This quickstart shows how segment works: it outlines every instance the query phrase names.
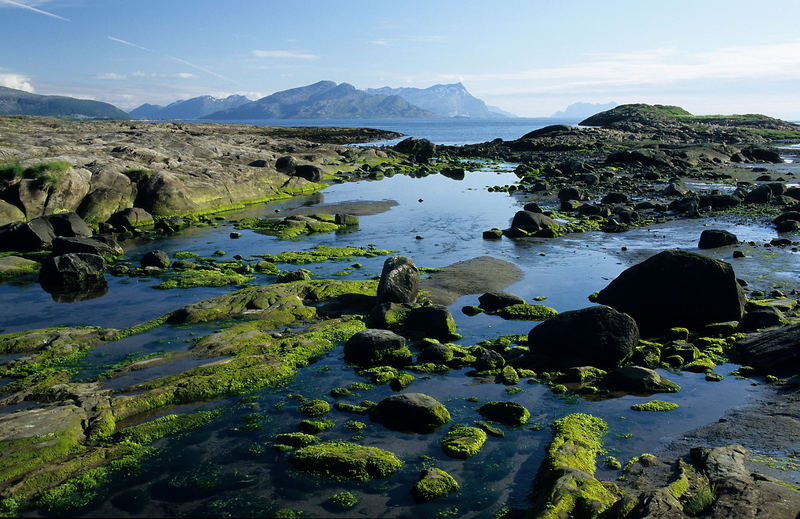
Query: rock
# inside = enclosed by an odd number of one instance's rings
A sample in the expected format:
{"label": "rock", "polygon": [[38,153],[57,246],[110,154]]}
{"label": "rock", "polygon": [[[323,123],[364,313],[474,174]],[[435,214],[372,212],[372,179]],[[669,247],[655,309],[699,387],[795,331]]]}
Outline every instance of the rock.
{"label": "rock", "polygon": [[384,365],[403,366],[411,363],[411,354],[406,345],[403,337],[388,330],[366,329],[356,333],[348,339],[344,347],[344,357],[346,362],[361,366],[369,366]]}
{"label": "rock", "polygon": [[512,402],[490,401],[480,407],[477,412],[489,420],[512,426],[521,426],[526,424],[530,417],[530,412],[522,405]]}
{"label": "rock", "polygon": [[702,231],[697,248],[704,249],[708,249],[721,247],[729,245],[735,245],[739,243],[738,239],[735,234],[724,230],[709,229]]}
{"label": "rock", "polygon": [[739,324],[739,329],[746,331],[754,331],[763,328],[777,326],[785,322],[784,316],[782,312],[776,308],[769,306],[746,312]]}
{"label": "rock", "polygon": [[743,149],[741,153],[749,159],[756,162],[764,162],[778,164],[783,164],[784,162],[777,149],[770,148],[750,147]]}
{"label": "rock", "polygon": [[0,281],[9,279],[36,272],[39,270],[40,266],[38,262],[17,256],[6,256],[4,257],[0,257]]}
{"label": "rock", "polygon": [[710,195],[700,195],[699,202],[700,207],[710,207],[716,210],[723,210],[732,208],[740,205],[742,200],[736,196],[725,194],[714,194]]}
{"label": "rock", "polygon": [[636,393],[648,394],[653,393],[675,393],[680,391],[680,387],[676,384],[662,377],[655,371],[651,369],[638,366],[626,366],[613,371],[604,379],[603,384],[614,390],[621,390]]}
{"label": "rock", "polygon": [[311,182],[320,182],[323,177],[321,169],[317,166],[313,165],[296,165],[294,171],[291,176],[302,178]]}
{"label": "rock", "polygon": [[792,232],[797,230],[800,226],[800,221],[791,219],[785,219],[776,224],[776,228],[777,232],[781,233]]}
{"label": "rock", "polygon": [[295,171],[296,165],[297,167],[297,162],[295,158],[291,156],[283,156],[276,159],[275,166],[276,170],[280,172],[288,175],[292,175]]}
{"label": "rock", "polygon": [[749,192],[747,194],[744,199],[744,202],[749,203],[769,203],[773,196],[773,191],[769,185],[764,184],[755,188]]}
{"label": "rock", "polygon": [[748,337],[737,342],[734,349],[742,362],[757,368],[762,372],[782,375],[787,374],[797,374],[800,370],[800,350],[797,346],[800,342],[800,323],[772,330],[767,331]]}
{"label": "rock", "polygon": [[541,213],[543,212],[541,208],[537,203],[533,202],[528,202],[523,206],[523,210],[526,211],[534,213]]}
{"label": "rock", "polygon": [[603,367],[614,366],[631,353],[638,344],[639,332],[636,322],[628,315],[607,306],[596,306],[578,310],[563,312],[536,326],[529,332],[528,341],[531,353],[543,355],[573,366],[588,365]]}
{"label": "rock", "polygon": [[455,180],[464,180],[465,176],[465,168],[443,168],[440,172],[440,174],[448,178]]}
{"label": "rock", "polygon": [[310,280],[310,275],[308,271],[304,269],[300,269],[295,271],[285,272],[281,273],[278,277],[276,281],[278,283],[286,283],[298,281],[305,281]]}
{"label": "rock", "polygon": [[661,191],[662,196],[666,196],[670,197],[675,196],[685,197],[691,193],[691,190],[684,185],[682,181],[677,181],[671,182]]}
{"label": "rock", "polygon": [[118,212],[133,207],[134,195],[134,187],[128,181],[128,185],[120,188],[114,187],[99,187],[86,194],[76,212],[87,222],[93,224],[107,221],[113,215]]}
{"label": "rock", "polygon": [[438,468],[431,467],[421,470],[419,477],[419,481],[412,487],[411,492],[415,500],[419,503],[428,502],[445,496],[451,493],[459,491],[460,487],[453,477],[446,472]]}
{"label": "rock", "polygon": [[417,363],[446,364],[452,360],[454,355],[452,349],[448,346],[439,342],[430,342],[422,349],[417,358]]}
{"label": "rock", "polygon": [[436,150],[436,146],[430,141],[426,139],[415,139],[410,137],[401,141],[395,145],[395,149],[401,153],[407,154],[414,158],[415,161],[424,164],[433,156]]}
{"label": "rock", "polygon": [[483,239],[492,240],[501,240],[503,235],[502,230],[496,228],[490,229],[492,230],[483,231],[482,236]]}
{"label": "rock", "polygon": [[98,255],[106,257],[115,257],[122,254],[123,250],[112,237],[108,236],[103,239],[75,237],[58,237],[54,238],[52,244],[54,256],[70,253],[84,253]]}
{"label": "rock", "polygon": [[53,214],[42,217],[48,221],[52,227],[55,236],[70,237],[88,237],[92,236],[92,231],[86,223],[73,211],[68,213]]}
{"label": "rock", "polygon": [[524,304],[525,300],[517,295],[507,292],[499,291],[501,292],[488,292],[482,295],[478,298],[480,308],[486,311],[492,312],[502,308],[516,304]]}
{"label": "rock", "polygon": [[184,219],[179,216],[172,216],[168,217],[162,218],[155,222],[154,229],[159,232],[165,234],[174,234],[187,227],[188,227],[188,223]]}
{"label": "rock", "polygon": [[681,250],[666,250],[624,271],[597,295],[596,302],[610,306],[633,317],[641,330],[652,331],[662,330],[678,326],[691,328],[717,322],[739,321],[743,314],[745,297],[729,263]]}
{"label": "rock", "polygon": [[403,256],[392,256],[384,262],[383,268],[377,290],[377,297],[378,303],[415,303],[419,288],[419,271],[411,259]]}
{"label": "rock", "polygon": [[476,359],[474,365],[477,370],[480,371],[492,370],[502,368],[505,364],[505,360],[501,354],[493,350],[481,347],[476,349],[474,355]]}
{"label": "rock", "polygon": [[117,228],[124,230],[132,230],[139,227],[153,225],[154,221],[153,217],[150,213],[143,209],[138,207],[134,207],[121,210],[113,214],[108,218],[107,222]]}
{"label": "rock", "polygon": [[539,231],[543,229],[557,229],[559,226],[557,222],[551,218],[541,213],[535,213],[523,210],[516,213],[511,222],[511,227],[521,229],[531,233]]}
{"label": "rock", "polygon": [[583,192],[577,188],[573,187],[566,187],[559,190],[558,194],[558,198],[561,202],[572,200],[582,200],[584,197]]}
{"label": "rock", "polygon": [[25,220],[25,213],[16,206],[9,203],[4,200],[0,200],[0,227],[8,224]]}
{"label": "rock", "polygon": [[405,432],[411,432],[423,434],[433,432],[440,427],[450,421],[450,415],[445,406],[430,396],[419,393],[404,393],[387,397],[370,410],[370,418],[375,421],[381,423],[388,428]]}
{"label": "rock", "polygon": [[43,218],[36,218],[30,221],[11,224],[0,228],[0,250],[5,251],[18,251],[22,252],[35,251],[50,247],[55,235],[53,228],[49,221]]}
{"label": "rock", "polygon": [[426,337],[445,340],[452,338],[456,332],[456,326],[453,318],[448,308],[443,305],[427,305],[420,307],[414,308],[409,312],[405,323],[408,328]]}
{"label": "rock", "polygon": [[170,264],[170,259],[166,252],[159,250],[154,250],[147,253],[141,258],[140,263],[142,267],[154,267],[160,269],[168,268]]}
{"label": "rock", "polygon": [[601,203],[606,204],[624,204],[628,202],[628,197],[624,193],[612,192],[607,194],[601,199]]}
{"label": "rock", "polygon": [[373,447],[369,447],[347,442],[336,441],[313,444],[299,449],[289,455],[289,461],[299,469],[333,478],[355,479],[364,481],[372,479],[383,479],[393,474],[402,467],[403,462],[391,452]]}
{"label": "rock", "polygon": [[178,174],[168,171],[155,172],[148,178],[139,184],[134,206],[143,208],[152,215],[167,216],[194,212],[202,208],[191,199],[201,196],[201,191],[190,190]]}
{"label": "rock", "polygon": [[43,287],[55,289],[86,289],[105,284],[104,276],[106,265],[105,260],[99,255],[80,253],[70,253],[52,257],[43,262],[40,272],[39,280]]}

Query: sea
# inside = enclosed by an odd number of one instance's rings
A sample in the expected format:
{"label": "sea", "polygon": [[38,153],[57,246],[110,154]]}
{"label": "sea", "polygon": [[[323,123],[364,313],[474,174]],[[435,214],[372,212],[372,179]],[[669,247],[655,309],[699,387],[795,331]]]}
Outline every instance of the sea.
{"label": "sea", "polygon": [[[499,138],[505,140],[515,140],[529,132],[549,125],[562,124],[574,126],[582,119],[534,118],[472,119],[464,118],[417,119],[274,119],[252,120],[223,120],[214,122],[234,124],[247,124],[259,126],[302,127],[318,127],[372,128],[397,132],[409,137],[424,138],[441,145],[458,145],[482,143]],[[370,143],[374,145],[391,145],[403,139],[395,139]],[[195,120],[181,122],[199,122]]]}

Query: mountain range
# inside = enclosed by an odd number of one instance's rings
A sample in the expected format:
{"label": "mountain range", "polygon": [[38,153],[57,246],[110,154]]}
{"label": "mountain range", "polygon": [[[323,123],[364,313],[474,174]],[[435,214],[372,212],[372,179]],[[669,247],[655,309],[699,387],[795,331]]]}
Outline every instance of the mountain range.
{"label": "mountain range", "polygon": [[0,115],[32,115],[61,117],[75,119],[131,119],[129,114],[108,103],[62,96],[32,94],[25,91],[0,86]]}
{"label": "mountain range", "polygon": [[603,103],[595,103],[577,102],[568,106],[565,110],[556,112],[550,117],[554,118],[582,120],[593,115],[616,107],[619,104],[615,102]]}
{"label": "mountain range", "polygon": [[437,84],[425,89],[413,88],[397,88],[385,87],[374,89],[366,89],[367,93],[378,95],[397,95],[414,105],[443,117],[495,118],[513,116],[513,115],[496,108],[487,106],[483,101],[471,95],[460,82],[452,84]]}
{"label": "mountain range", "polygon": [[233,95],[220,99],[207,95],[184,100],[179,100],[164,106],[149,104],[144,104],[129,112],[130,116],[139,119],[197,119],[218,111],[235,108],[252,101],[246,97],[239,95]]}

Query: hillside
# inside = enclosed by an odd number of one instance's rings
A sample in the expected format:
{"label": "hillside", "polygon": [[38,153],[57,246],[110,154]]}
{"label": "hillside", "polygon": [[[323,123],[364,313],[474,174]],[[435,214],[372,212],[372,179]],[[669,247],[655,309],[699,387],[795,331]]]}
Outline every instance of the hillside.
{"label": "hillside", "polygon": [[132,117],[142,119],[197,119],[218,111],[234,108],[248,103],[252,100],[240,95],[232,95],[225,98],[217,98],[210,96],[201,96],[185,100],[178,100],[166,106],[144,104],[134,109],[129,112]]}
{"label": "hillside", "polygon": [[444,117],[497,118],[514,116],[498,109],[493,110],[481,100],[471,95],[461,83],[453,84],[438,84],[424,89],[414,88],[397,88],[385,87],[374,89],[366,89],[368,93],[380,95],[397,95],[414,105]]}
{"label": "hillside", "polygon": [[116,120],[131,119],[127,113],[110,104],[91,100],[79,99],[63,96],[40,95],[5,87],[0,87],[0,115],[25,115],[48,116],[76,119],[93,119]]}
{"label": "hillside", "polygon": [[321,81],[311,85],[282,91],[238,107],[216,112],[203,117],[207,119],[220,120],[329,118],[419,118],[436,117],[436,114],[413,105],[399,96],[371,94],[346,83],[337,84],[331,81]]}

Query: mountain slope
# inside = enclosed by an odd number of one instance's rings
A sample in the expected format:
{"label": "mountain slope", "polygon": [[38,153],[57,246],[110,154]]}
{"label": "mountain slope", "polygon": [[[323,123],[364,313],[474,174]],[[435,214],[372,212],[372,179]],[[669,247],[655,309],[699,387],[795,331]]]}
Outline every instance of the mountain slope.
{"label": "mountain slope", "polygon": [[255,101],[233,108],[213,113],[204,117],[208,119],[275,119],[298,118],[413,118],[436,117],[433,113],[413,105],[396,95],[378,95],[359,90],[347,83],[337,84],[331,81],[321,81],[314,84],[278,92]]}
{"label": "mountain slope", "polygon": [[238,95],[232,95],[225,98],[217,98],[210,96],[202,96],[189,99],[176,101],[164,107],[158,105],[144,104],[129,112],[132,117],[144,119],[197,119],[218,111],[234,108],[250,102],[248,98]]}
{"label": "mountain slope", "polygon": [[481,100],[471,95],[461,83],[453,84],[438,84],[424,89],[414,88],[397,88],[385,87],[374,89],[367,89],[367,93],[382,95],[398,95],[410,103],[424,109],[445,117],[494,118],[507,117],[506,113],[489,107]]}
{"label": "mountain slope", "polygon": [[77,119],[131,119],[127,113],[110,104],[91,100],[86,100],[63,96],[40,95],[0,86],[0,115],[29,115],[63,117]]}

